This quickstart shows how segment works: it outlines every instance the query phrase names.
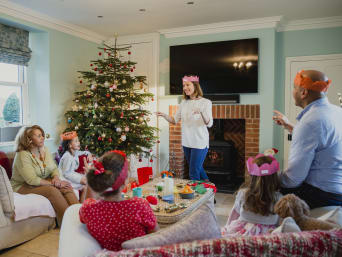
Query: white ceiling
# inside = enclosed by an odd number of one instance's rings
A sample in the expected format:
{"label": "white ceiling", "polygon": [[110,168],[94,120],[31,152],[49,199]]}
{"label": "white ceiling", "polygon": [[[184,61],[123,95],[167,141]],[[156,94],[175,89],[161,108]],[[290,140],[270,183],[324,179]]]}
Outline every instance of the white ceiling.
{"label": "white ceiling", "polygon": [[[81,27],[106,37],[111,37],[116,33],[123,35],[155,32],[162,29],[206,24],[220,22],[276,16],[282,16],[288,20],[292,20],[338,16],[342,15],[342,0],[191,0],[195,3],[192,5],[185,4],[190,0],[8,0],[11,2],[61,21]],[[141,7],[147,10],[144,12],[140,12]],[[101,19],[96,16],[103,15]]]}

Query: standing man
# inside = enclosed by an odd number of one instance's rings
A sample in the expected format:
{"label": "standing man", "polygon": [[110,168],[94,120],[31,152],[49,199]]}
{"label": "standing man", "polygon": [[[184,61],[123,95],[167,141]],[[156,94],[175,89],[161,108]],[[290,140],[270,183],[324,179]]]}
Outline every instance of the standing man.
{"label": "standing man", "polygon": [[342,206],[342,109],[335,105],[330,104],[326,96],[327,91],[331,82],[324,73],[314,70],[303,70],[297,74],[294,81],[293,96],[296,106],[303,108],[302,112],[298,115],[296,126],[292,125],[284,115],[276,110],[273,120],[279,125],[292,132],[292,139],[289,156],[288,169],[280,173],[280,177],[283,194],[294,193],[302,199],[306,201],[310,208],[333,205],[338,205]]}

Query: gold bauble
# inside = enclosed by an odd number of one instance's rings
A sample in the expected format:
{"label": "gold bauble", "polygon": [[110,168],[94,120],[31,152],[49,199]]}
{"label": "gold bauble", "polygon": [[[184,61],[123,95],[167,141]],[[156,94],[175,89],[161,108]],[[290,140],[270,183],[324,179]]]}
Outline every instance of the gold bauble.
{"label": "gold bauble", "polygon": [[122,81],[122,84],[126,84],[127,82],[124,78]]}
{"label": "gold bauble", "polygon": [[150,120],[150,118],[145,119],[147,120],[148,123]]}
{"label": "gold bauble", "polygon": [[145,120],[141,117],[138,118],[140,119],[138,119],[140,123],[141,123]]}

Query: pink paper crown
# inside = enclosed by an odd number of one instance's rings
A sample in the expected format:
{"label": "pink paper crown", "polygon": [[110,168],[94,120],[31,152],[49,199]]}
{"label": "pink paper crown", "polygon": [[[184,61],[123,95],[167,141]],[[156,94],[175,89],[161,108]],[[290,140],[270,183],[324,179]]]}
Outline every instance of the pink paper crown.
{"label": "pink paper crown", "polygon": [[199,77],[197,76],[184,76],[182,79],[183,82],[199,82]]}
{"label": "pink paper crown", "polygon": [[265,163],[260,166],[260,167],[255,163],[253,163],[254,160],[260,157],[266,156],[263,154],[259,154],[254,158],[250,157],[246,162],[248,171],[250,175],[259,176],[264,176],[271,175],[275,173],[279,170],[279,164],[277,160],[272,156],[270,155],[266,155],[272,159],[272,163],[271,164]]}

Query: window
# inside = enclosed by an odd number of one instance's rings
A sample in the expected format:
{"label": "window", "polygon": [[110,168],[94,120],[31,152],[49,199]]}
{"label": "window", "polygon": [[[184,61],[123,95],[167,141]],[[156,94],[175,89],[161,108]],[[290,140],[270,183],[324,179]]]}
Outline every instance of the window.
{"label": "window", "polygon": [[27,123],[27,102],[28,98],[26,76],[26,70],[25,66],[4,63],[0,63],[0,142],[13,141],[15,135],[17,131],[23,124]]}

